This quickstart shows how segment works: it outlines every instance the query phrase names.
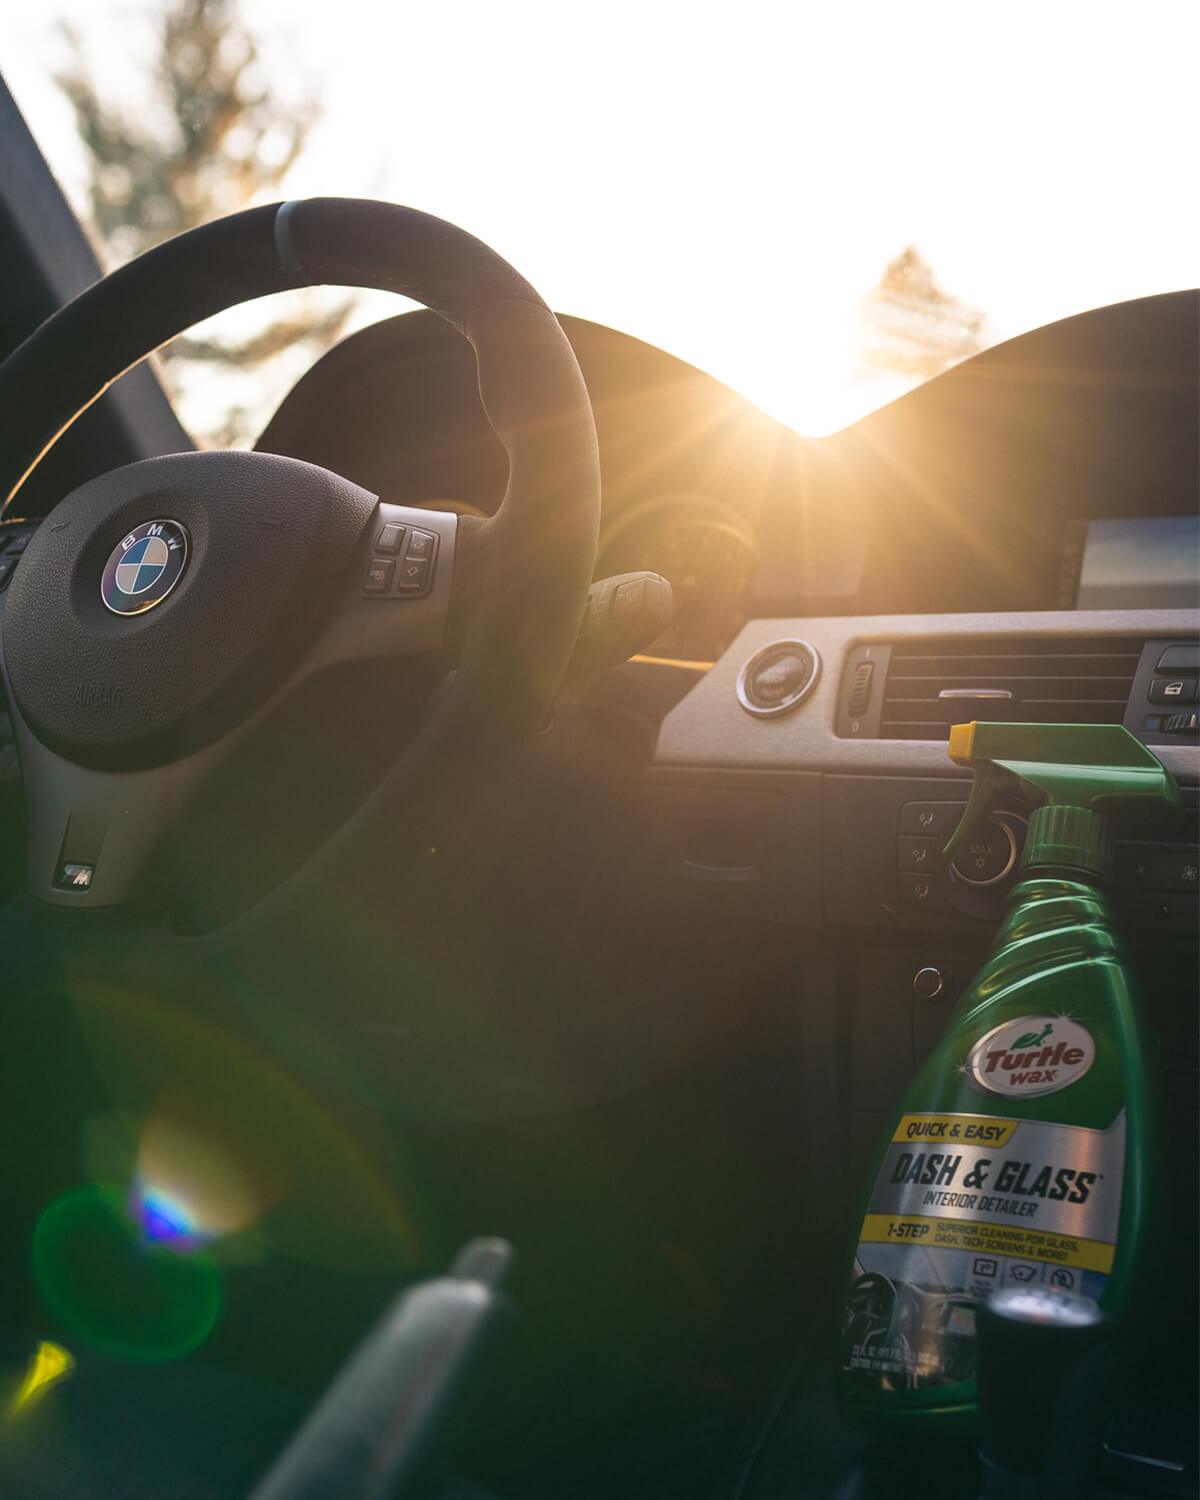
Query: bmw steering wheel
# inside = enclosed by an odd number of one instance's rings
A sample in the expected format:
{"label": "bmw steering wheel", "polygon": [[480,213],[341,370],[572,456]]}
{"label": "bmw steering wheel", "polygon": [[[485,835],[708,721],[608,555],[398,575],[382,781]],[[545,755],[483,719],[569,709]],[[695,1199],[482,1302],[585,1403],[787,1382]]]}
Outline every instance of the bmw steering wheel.
{"label": "bmw steering wheel", "polygon": [[[492,250],[457,227],[411,209],[371,201],[323,198],[253,209],[180,235],[105,277],[47,320],[0,368],[0,486],[10,518],[21,483],[65,429],[118,376],[193,323],[250,299],[303,285],[334,284],[390,290],[421,301],[457,327],[474,349],[483,410],[509,457],[508,487],[497,515],[487,522],[385,503],[335,473],[288,458],[253,452],[188,452],[134,463],[91,479],[63,498],[39,527],[0,603],[0,647],[23,777],[27,830],[23,930],[53,928],[56,968],[151,985],[237,969],[240,983],[286,984],[290,1002],[323,1004],[345,979],[345,952],[320,918],[333,892],[359,923],[392,920],[404,880],[381,892],[379,871],[404,871],[436,847],[491,764],[544,720],[570,657],[595,559],[601,487],[593,413],[575,356],[557,320],[531,286]],[[151,856],[176,818],[271,709],[327,665],[370,661],[386,694],[404,657],[440,651],[450,666],[415,735],[352,816],[274,890],[212,933],[182,935],[162,919],[145,879]],[[382,974],[368,1011],[394,1003],[394,982]],[[362,975],[353,987],[360,1000],[375,981]]]}

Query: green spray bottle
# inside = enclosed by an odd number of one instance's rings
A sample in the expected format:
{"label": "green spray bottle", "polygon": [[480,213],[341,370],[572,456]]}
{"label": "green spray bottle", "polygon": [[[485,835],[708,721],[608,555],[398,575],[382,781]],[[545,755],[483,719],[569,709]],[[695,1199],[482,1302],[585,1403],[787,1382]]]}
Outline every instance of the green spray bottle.
{"label": "green spray bottle", "polygon": [[975,1416],[975,1319],[977,1306],[993,1291],[1016,1285],[1062,1289],[1096,1298],[1116,1324],[1129,1305],[1153,1228],[1151,1099],[1131,965],[1103,890],[1113,859],[1113,823],[1178,820],[1183,814],[1178,787],[1156,757],[1122,726],[971,723],[951,728],[949,757],[976,772],[970,800],[945,852],[953,859],[987,816],[999,792],[1018,792],[1034,805],[1017,883],[991,953],[956,1008],[943,1038],[907,1090],[887,1136],[859,1228],[839,1354],[839,1390],[845,1415],[868,1427],[932,1418],[938,1426],[967,1425]]}

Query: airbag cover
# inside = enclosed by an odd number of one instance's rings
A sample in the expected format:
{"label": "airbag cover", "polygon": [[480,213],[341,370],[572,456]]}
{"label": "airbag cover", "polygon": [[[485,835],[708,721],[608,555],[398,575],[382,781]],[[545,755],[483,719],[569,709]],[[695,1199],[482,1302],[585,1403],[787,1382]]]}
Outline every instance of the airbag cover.
{"label": "airbag cover", "polygon": [[[38,738],[58,752],[82,763],[126,769],[178,758],[224,734],[286,675],[316,632],[375,508],[375,496],[323,469],[281,456],[209,451],[151,459],[108,472],[72,491],[42,523],[14,575],[4,603],[4,661],[15,702]],[[153,608],[134,615],[115,615],[101,600],[101,581],[113,550],[136,526],[168,517],[185,527],[189,543],[186,567],[168,596]]]}

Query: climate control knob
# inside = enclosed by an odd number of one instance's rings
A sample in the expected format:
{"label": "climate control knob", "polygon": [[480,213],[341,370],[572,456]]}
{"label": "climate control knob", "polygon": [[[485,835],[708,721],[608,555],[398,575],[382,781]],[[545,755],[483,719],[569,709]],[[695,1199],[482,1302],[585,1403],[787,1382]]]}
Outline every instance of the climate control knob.
{"label": "climate control knob", "polygon": [[1019,850],[1016,834],[1011,824],[1001,815],[993,814],[957,855],[951,866],[956,878],[973,888],[985,888],[997,885],[1009,876],[1016,866]]}

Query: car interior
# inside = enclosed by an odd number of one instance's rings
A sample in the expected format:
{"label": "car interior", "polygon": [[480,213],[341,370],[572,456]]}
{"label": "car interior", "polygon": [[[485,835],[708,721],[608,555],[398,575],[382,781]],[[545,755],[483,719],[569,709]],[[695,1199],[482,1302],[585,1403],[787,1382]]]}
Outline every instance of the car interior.
{"label": "car interior", "polygon": [[[834,1384],[858,1212],[896,1103],[990,948],[1016,875],[1029,807],[1014,796],[967,860],[942,853],[971,785],[946,751],[951,726],[971,720],[1126,726],[1177,779],[1186,821],[1122,830],[1110,895],[1139,981],[1161,1120],[1162,1247],[1089,1410],[1081,1496],[1197,1496],[1197,996],[1200,839],[1200,291],[1187,289],[1096,308],[984,350],[828,438],[804,438],[704,372],[628,334],[550,309],[522,275],[465,230],[395,204],[323,197],[251,209],[188,232],[106,276],[9,94],[0,87],[0,475],[0,948],[5,1208],[0,1246],[0,1495],[4,1500],[402,1497],[743,1500],[979,1494],[975,1432],[872,1434],[846,1420]],[[346,336],[294,384],[249,452],[198,449],[174,413],[149,354],[216,310],[316,283],[397,291],[424,305]],[[1019,1434],[1023,1378],[1018,1364],[989,1419]],[[952,1321],[963,1309],[935,1297],[918,1316]]]}

